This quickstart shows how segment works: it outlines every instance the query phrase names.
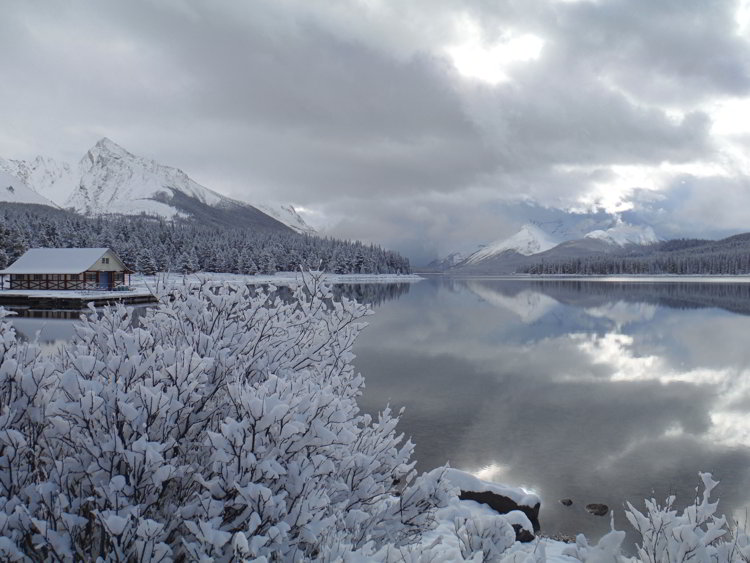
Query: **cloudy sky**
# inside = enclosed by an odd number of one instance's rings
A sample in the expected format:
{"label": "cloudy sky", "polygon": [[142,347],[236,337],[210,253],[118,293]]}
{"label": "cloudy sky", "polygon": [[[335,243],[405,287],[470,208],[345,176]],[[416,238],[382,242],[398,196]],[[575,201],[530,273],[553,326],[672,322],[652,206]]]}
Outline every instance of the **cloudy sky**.
{"label": "cloudy sky", "polygon": [[183,169],[203,185],[243,200],[291,202],[303,210],[308,221],[330,234],[378,242],[405,252],[417,262],[447,251],[511,234],[520,224],[513,202],[526,201],[546,207],[582,211],[600,208],[650,218],[665,234],[712,234],[750,229],[750,0],[491,0],[331,0],[312,3],[306,0],[153,0],[78,2],[0,0],[0,156],[26,159],[39,153],[74,162],[103,135],[134,152]]}

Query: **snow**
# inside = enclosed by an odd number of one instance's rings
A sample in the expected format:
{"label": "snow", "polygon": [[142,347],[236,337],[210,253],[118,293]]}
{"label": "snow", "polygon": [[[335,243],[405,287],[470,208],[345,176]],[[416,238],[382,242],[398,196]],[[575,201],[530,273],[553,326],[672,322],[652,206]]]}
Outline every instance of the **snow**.
{"label": "snow", "polygon": [[162,165],[152,160],[134,155],[105,137],[88,151],[79,164],[80,183],[68,199],[65,205],[90,214],[119,213],[133,213],[130,209],[134,201],[139,203],[136,213],[147,211],[170,218],[176,215],[176,210],[169,208],[171,213],[165,211],[164,205],[152,200],[160,194],[171,195],[171,189],[180,191],[208,205],[216,205],[222,202],[224,197],[196,183],[179,169]]}
{"label": "snow", "polygon": [[52,202],[43,197],[28,187],[18,178],[9,173],[3,169],[2,162],[0,162],[0,201],[15,203],[24,203],[54,206]]}
{"label": "snow", "polygon": [[503,239],[490,243],[467,258],[466,264],[476,264],[507,251],[514,251],[526,256],[528,256],[548,250],[558,245],[560,242],[549,235],[537,226],[530,224],[526,224],[516,234],[509,238]]}
{"label": "snow", "polygon": [[[157,286],[157,282],[178,283],[184,281],[195,281],[208,280],[218,282],[238,283],[252,285],[263,285],[268,284],[280,286],[299,285],[302,281],[304,275],[299,272],[278,272],[272,275],[249,275],[225,273],[202,272],[191,274],[184,274],[172,273],[153,276],[146,276],[134,273],[131,277],[131,287],[144,288]],[[322,280],[326,283],[332,284],[385,283],[415,283],[426,279],[417,275],[377,274],[338,274],[322,273]]]}
{"label": "snow", "polygon": [[48,157],[37,156],[33,161],[7,160],[0,159],[0,168],[19,178],[26,186],[58,206],[65,207],[68,198],[75,188],[77,181],[76,174],[69,164],[56,161]]}
{"label": "snow", "polygon": [[[138,215],[144,213],[169,219],[185,215],[168,204],[157,200],[166,196],[167,201],[174,191],[181,192],[209,206],[231,205],[254,206],[300,233],[314,234],[315,230],[307,224],[291,205],[253,205],[224,196],[194,181],[183,171],[134,154],[106,137],[96,143],[74,167],[39,155],[32,161],[0,159],[0,171],[13,175],[25,186],[23,200],[0,192],[0,201],[36,203],[74,209],[78,212],[91,215],[110,214]],[[5,182],[0,176],[0,185]]]}
{"label": "snow", "polygon": [[255,207],[288,226],[300,234],[307,234],[312,235],[316,234],[316,230],[304,221],[304,219],[300,216],[292,205],[278,204],[258,204]]}
{"label": "snow", "polygon": [[[530,525],[518,510],[502,516],[483,504],[458,499],[458,490],[491,491],[513,499],[519,506],[536,506],[540,498],[528,491],[482,480],[462,471],[442,467],[417,477],[412,457],[414,445],[398,434],[399,417],[386,408],[375,417],[361,412],[357,403],[365,381],[354,368],[352,348],[370,310],[351,301],[331,302],[330,289],[309,276],[288,303],[242,285],[176,288],[134,323],[132,308],[119,306],[82,317],[66,353],[41,354],[36,342],[21,342],[0,309],[0,383],[5,407],[0,414],[0,477],[5,491],[0,496],[0,559],[5,560],[48,559],[70,559],[83,552],[93,560],[227,560],[434,561],[499,561],[507,563],[626,561],[620,550],[626,534],[613,529],[593,546],[580,534],[573,545],[545,538],[517,543],[513,524]],[[642,561],[682,561],[692,552],[694,561],[748,561],[750,541],[742,527],[729,525],[710,496],[717,483],[710,474],[701,474],[695,501],[679,511],[672,496],[663,504],[647,499],[644,513],[627,503],[626,517],[640,536],[637,554]],[[65,510],[48,510],[50,501]]]}
{"label": "snow", "polygon": [[452,468],[440,468],[432,471],[442,472],[444,477],[448,479],[452,484],[463,491],[480,492],[490,492],[507,497],[520,506],[526,506],[532,508],[542,502],[536,494],[528,492],[521,488],[502,485],[487,481],[482,480],[467,472]]}
{"label": "snow", "polygon": [[624,246],[629,244],[646,245],[658,242],[659,240],[654,231],[650,226],[638,226],[619,221],[614,226],[605,230],[594,230],[585,235],[585,238],[596,239],[601,240],[609,244],[620,246]]}
{"label": "snow", "polygon": [[84,272],[97,262],[108,250],[108,248],[34,248],[27,251],[10,266],[4,270],[0,271],[3,274],[79,274]]}

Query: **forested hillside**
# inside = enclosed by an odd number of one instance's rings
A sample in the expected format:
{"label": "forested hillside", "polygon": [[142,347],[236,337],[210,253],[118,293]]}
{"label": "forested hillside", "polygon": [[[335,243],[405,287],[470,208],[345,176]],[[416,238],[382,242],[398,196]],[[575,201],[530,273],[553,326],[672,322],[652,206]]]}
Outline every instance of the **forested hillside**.
{"label": "forested hillside", "polygon": [[600,254],[561,260],[539,261],[523,267],[519,272],[533,274],[615,275],[622,274],[639,274],[654,275],[665,274],[688,275],[733,275],[750,273],[750,233],[745,233],[717,241],[697,239],[680,239],[667,241],[652,245],[630,248],[626,252],[614,254]]}
{"label": "forested hillside", "polygon": [[109,247],[115,250],[132,269],[145,273],[160,271],[196,272],[205,271],[250,274],[294,270],[303,267],[337,273],[410,273],[409,261],[398,254],[373,245],[291,233],[200,225],[188,220],[173,221],[147,216],[109,216],[90,218],[44,206],[1,203],[0,208],[0,268],[10,264],[29,247]]}

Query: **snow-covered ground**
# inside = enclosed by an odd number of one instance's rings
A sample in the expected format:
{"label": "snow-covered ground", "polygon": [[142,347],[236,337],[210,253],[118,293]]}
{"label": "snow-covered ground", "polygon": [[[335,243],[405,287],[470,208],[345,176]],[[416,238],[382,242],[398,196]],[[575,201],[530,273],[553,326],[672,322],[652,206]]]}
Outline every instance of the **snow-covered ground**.
{"label": "snow-covered ground", "polygon": [[[279,272],[273,275],[249,275],[225,273],[199,272],[192,274],[181,274],[175,273],[146,276],[135,274],[131,276],[131,286],[137,289],[154,287],[157,282],[166,280],[170,282],[181,283],[185,280],[190,281],[210,280],[215,281],[223,281],[247,284],[270,284],[283,286],[300,283],[303,275],[299,272]],[[423,281],[423,277],[413,274],[406,275],[384,274],[335,274],[325,273],[324,280],[328,283],[334,284],[412,283]]]}
{"label": "snow-covered ground", "polygon": [[[0,290],[0,296],[9,296],[49,298],[89,299],[113,299],[127,297],[138,297],[150,295],[159,282],[180,283],[184,281],[197,281],[206,280],[260,285],[269,284],[284,286],[300,283],[302,279],[300,272],[280,272],[274,275],[246,275],[226,273],[212,273],[201,272],[192,274],[160,274],[156,276],[146,276],[139,274],[133,274],[131,278],[130,291],[74,290],[12,290],[8,289]],[[369,274],[324,274],[324,281],[332,284],[415,283],[425,279],[417,275]]]}

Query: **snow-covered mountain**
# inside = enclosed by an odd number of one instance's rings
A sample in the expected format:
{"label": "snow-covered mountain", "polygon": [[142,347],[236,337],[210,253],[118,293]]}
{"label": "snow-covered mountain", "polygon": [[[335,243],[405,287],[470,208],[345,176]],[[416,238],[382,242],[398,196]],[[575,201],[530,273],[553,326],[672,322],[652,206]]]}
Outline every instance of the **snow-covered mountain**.
{"label": "snow-covered mountain", "polygon": [[316,234],[316,230],[308,224],[303,219],[292,205],[279,204],[275,205],[265,204],[260,204],[256,206],[262,211],[288,226],[301,234],[307,234],[312,235]]}
{"label": "snow-covered mountain", "polygon": [[648,226],[636,226],[619,221],[613,227],[606,229],[600,229],[592,231],[586,234],[584,238],[597,239],[610,244],[622,247],[629,244],[646,245],[655,243],[660,240],[656,235],[652,227]]}
{"label": "snow-covered mountain", "polygon": [[267,228],[290,228],[298,232],[314,232],[294,210],[292,206],[264,206],[263,210],[250,204],[226,197],[197,183],[181,170],[135,155],[107,138],[103,138],[88,151],[75,167],[42,156],[30,161],[0,159],[0,169],[18,177],[30,188],[58,205],[87,215],[118,214],[132,215],[144,213],[168,218],[192,216],[203,221]]}
{"label": "snow-covered mountain", "polygon": [[525,256],[528,256],[551,249],[560,242],[538,227],[532,224],[525,224],[517,233],[510,237],[493,242],[485,246],[468,257],[464,263],[468,265],[477,264],[499,255],[508,251],[512,251]]}
{"label": "snow-covered mountain", "polygon": [[464,252],[453,252],[453,253],[438,259],[432,261],[426,265],[426,269],[433,271],[435,270],[440,271],[449,269],[464,261],[468,254]]}
{"label": "snow-covered mountain", "polygon": [[5,171],[0,169],[0,201],[15,203],[25,203],[51,206],[55,207],[54,203],[43,197],[30,188],[19,178]]}
{"label": "snow-covered mountain", "polygon": [[77,175],[69,164],[56,161],[50,158],[38,156],[33,160],[29,161],[17,160],[7,160],[0,158],[0,170],[4,170],[20,179],[30,188],[50,201],[61,207],[65,206],[66,201],[74,189],[78,180]]}
{"label": "snow-covered mountain", "polygon": [[562,259],[577,258],[594,255],[624,252],[634,245],[643,246],[651,245],[660,241],[652,227],[645,225],[633,225],[625,222],[617,215],[583,216],[571,213],[569,217],[558,217],[540,224],[531,222],[524,224],[520,230],[512,236],[487,244],[461,261],[456,260],[457,253],[431,262],[428,267],[445,271],[462,271],[476,273],[508,274],[518,271],[536,261],[558,261]]}

